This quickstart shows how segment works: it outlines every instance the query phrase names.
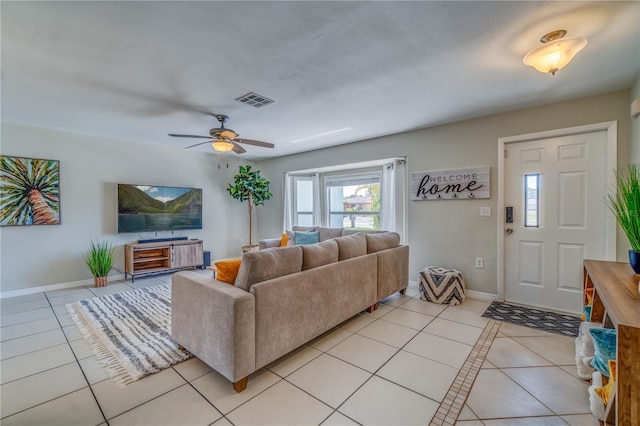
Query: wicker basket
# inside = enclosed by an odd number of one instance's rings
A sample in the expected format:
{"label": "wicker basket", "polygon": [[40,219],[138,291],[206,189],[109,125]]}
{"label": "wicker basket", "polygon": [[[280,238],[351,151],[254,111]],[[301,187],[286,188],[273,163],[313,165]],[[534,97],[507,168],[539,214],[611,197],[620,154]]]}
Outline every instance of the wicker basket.
{"label": "wicker basket", "polygon": [[94,287],[103,287],[107,286],[107,278],[106,276],[104,277],[94,277]]}

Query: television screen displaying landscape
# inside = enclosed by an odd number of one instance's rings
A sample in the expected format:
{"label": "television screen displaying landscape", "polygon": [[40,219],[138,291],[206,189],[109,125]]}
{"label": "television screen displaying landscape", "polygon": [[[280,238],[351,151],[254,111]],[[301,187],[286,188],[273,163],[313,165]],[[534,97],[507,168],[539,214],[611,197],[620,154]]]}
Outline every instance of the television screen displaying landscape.
{"label": "television screen displaying landscape", "polygon": [[118,184],[118,233],[127,233],[176,230],[202,229],[202,189],[144,185]]}

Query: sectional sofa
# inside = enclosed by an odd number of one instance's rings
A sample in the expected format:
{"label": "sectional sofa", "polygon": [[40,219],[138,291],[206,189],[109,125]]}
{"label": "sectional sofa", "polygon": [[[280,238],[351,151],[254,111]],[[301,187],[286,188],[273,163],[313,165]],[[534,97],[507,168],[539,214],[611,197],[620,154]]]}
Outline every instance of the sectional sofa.
{"label": "sectional sofa", "polygon": [[316,244],[272,248],[245,253],[234,286],[193,272],[179,272],[172,276],[172,315],[171,334],[177,342],[232,382],[235,390],[240,392],[246,388],[249,375],[362,311],[375,309],[379,301],[397,291],[404,292],[408,284],[408,261],[409,247],[401,245],[398,233],[358,234],[329,239]]}

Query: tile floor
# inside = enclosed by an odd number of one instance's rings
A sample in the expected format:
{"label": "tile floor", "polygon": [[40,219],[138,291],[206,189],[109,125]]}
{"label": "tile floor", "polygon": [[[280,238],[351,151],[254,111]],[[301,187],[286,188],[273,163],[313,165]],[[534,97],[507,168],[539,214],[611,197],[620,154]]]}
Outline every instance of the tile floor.
{"label": "tile floor", "polygon": [[[1,300],[0,358],[1,394],[0,417],[3,425],[105,425],[171,425],[312,424],[335,425],[370,424],[428,425],[450,391],[459,388],[452,384],[467,367],[465,362],[489,321],[480,315],[489,304],[469,299],[459,307],[441,306],[419,301],[416,288],[410,287],[406,296],[395,295],[385,300],[374,313],[358,315],[252,375],[246,391],[236,395],[228,381],[195,358],[119,389],[106,375],[66,311],[65,304],[90,297],[169,282],[170,275],[113,282],[104,288],[85,287],[47,292]],[[458,418],[458,425],[596,425],[595,419],[589,413],[587,385],[576,377],[573,362],[573,339],[503,323],[496,323],[499,328],[480,370],[471,370],[477,376]],[[469,373],[465,374],[464,386],[469,383]]]}

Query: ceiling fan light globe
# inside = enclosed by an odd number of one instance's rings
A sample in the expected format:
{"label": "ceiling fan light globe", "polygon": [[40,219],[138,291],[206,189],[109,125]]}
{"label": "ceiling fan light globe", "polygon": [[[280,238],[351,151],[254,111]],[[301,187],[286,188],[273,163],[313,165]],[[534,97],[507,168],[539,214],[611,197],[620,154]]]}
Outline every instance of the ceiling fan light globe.
{"label": "ceiling fan light globe", "polygon": [[233,145],[232,143],[225,140],[218,140],[211,143],[212,147],[215,151],[220,152],[228,152],[232,150],[233,149]]}
{"label": "ceiling fan light globe", "polygon": [[581,51],[587,44],[587,39],[583,38],[574,38],[564,39],[565,38],[553,41],[544,44],[530,51],[523,59],[523,63],[534,68],[543,73],[549,73],[553,75],[559,70],[567,66],[577,53]]}

